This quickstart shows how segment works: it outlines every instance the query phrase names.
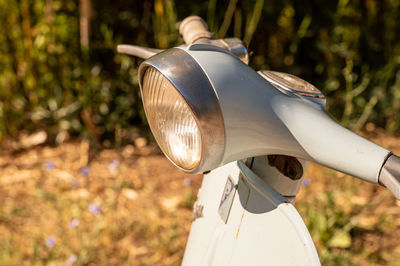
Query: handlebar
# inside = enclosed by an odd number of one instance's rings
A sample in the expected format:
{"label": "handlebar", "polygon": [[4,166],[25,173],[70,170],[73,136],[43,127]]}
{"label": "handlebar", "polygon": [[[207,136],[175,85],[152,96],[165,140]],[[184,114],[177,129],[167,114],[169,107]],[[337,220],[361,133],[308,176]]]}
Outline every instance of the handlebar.
{"label": "handlebar", "polygon": [[214,34],[210,32],[206,23],[201,17],[197,16],[189,16],[182,21],[179,28],[179,32],[186,45],[199,44],[208,44],[217,46],[222,48],[232,53],[243,62],[247,65],[249,62],[249,57],[247,49],[244,44],[241,40],[237,38],[233,38],[217,39]]}
{"label": "handlebar", "polygon": [[[245,157],[254,156],[250,151],[261,152],[260,143],[267,143],[264,149],[271,153],[271,147],[275,147],[278,155],[284,150],[289,155],[296,157],[305,156],[303,159],[311,160],[334,169],[353,175],[370,182],[380,184],[386,187],[400,200],[400,158],[392,154],[387,150],[369,142],[349,131],[345,130],[329,117],[324,108],[306,104],[294,97],[289,98],[281,97],[263,97],[267,93],[273,95],[274,90],[265,90],[265,81],[259,81],[263,77],[273,86],[282,92],[282,90],[305,97],[318,98],[316,92],[304,90],[304,86],[296,87],[297,82],[293,82],[294,78],[285,74],[287,79],[266,77],[261,72],[261,76],[231,56],[226,56],[226,53],[205,53],[198,54],[196,59],[204,69],[208,68],[208,79],[214,79],[215,90],[218,90],[218,101],[226,101],[224,113],[228,122],[241,125],[249,132],[247,140],[243,142],[244,133],[231,128],[230,143],[245,143],[247,149],[242,149],[241,145],[226,145],[231,150],[225,150],[226,157],[223,163],[238,159],[239,154]],[[237,38],[218,39],[214,34],[210,32],[206,23],[203,19],[197,16],[190,16],[183,20],[179,28],[179,32],[187,46],[198,45],[209,45],[221,47],[247,65],[249,61],[248,51],[242,41]],[[132,55],[145,59],[158,54],[161,50],[131,45],[118,45],[118,52]],[[243,110],[250,110],[248,118],[242,114],[238,123],[236,104],[236,99],[243,99],[242,105],[248,104]],[[260,132],[261,125],[265,125],[266,131],[273,129],[278,133],[270,134],[266,140],[264,135],[258,135],[253,132]],[[275,144],[270,146],[271,136],[280,138],[281,132],[288,132],[288,137],[277,139],[276,143],[283,139],[282,146]],[[265,111],[271,111],[269,115],[272,122],[265,123]],[[249,80],[253,88],[250,94],[247,89]],[[319,103],[314,98],[313,102],[324,105],[324,101]],[[229,77],[235,77],[234,81],[224,78]],[[313,125],[312,131],[305,125]],[[260,136],[261,140],[255,139],[254,136]],[[281,131],[276,125],[283,126]],[[258,126],[252,130],[253,125]],[[195,58],[195,53],[190,55]],[[274,85],[279,84],[279,88]]]}
{"label": "handlebar", "polygon": [[215,39],[215,38],[214,34],[209,31],[206,23],[201,17],[197,16],[189,16],[182,21],[179,28],[179,32],[182,38],[187,45],[189,45],[194,43],[200,39],[206,39],[210,40]]}
{"label": "handlebar", "polygon": [[[214,45],[222,48],[230,52],[243,62],[243,63],[248,64],[249,62],[249,57],[247,49],[241,40],[237,38],[233,38],[217,39],[214,34],[209,31],[206,23],[201,17],[195,16],[189,16],[182,21],[179,28],[179,32],[186,45],[199,44],[203,44]],[[138,57],[143,59],[147,59],[152,56],[158,53],[163,51],[163,50],[144,47],[133,45],[126,45],[118,45],[117,48],[118,53],[126,54]]]}

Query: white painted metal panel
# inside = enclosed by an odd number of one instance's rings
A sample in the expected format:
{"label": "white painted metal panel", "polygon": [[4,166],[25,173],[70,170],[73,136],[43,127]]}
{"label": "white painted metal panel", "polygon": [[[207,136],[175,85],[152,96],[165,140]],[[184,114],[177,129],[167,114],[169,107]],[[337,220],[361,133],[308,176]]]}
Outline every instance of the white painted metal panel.
{"label": "white painted metal panel", "polygon": [[[240,161],[219,168],[204,176],[203,182],[196,206],[203,206],[203,217],[198,217],[193,223],[182,265],[314,265],[320,265],[317,253],[308,231],[296,209],[274,190],[258,177]],[[218,210],[228,176],[232,178],[237,185],[237,189],[226,225],[219,214]]]}

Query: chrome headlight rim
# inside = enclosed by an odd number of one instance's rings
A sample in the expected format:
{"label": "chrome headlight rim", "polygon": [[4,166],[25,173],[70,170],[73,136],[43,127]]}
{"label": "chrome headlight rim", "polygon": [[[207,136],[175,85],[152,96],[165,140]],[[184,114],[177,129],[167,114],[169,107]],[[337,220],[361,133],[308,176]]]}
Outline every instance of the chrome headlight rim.
{"label": "chrome headlight rim", "polygon": [[172,84],[182,97],[191,110],[200,132],[201,140],[201,154],[200,161],[193,169],[186,169],[179,166],[163,151],[166,156],[175,166],[183,171],[190,173],[200,173],[214,169],[221,164],[225,146],[225,130],[222,113],[217,96],[207,76],[197,62],[187,53],[183,49],[177,48],[172,48],[156,55],[148,59],[141,64],[138,72],[141,94],[143,100],[143,81],[145,72],[150,66],[157,70]]}

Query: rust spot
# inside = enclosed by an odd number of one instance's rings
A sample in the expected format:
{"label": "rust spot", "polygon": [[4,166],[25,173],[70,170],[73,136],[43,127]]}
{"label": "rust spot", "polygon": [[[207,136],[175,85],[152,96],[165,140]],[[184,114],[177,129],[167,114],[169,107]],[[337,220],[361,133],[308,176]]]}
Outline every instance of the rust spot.
{"label": "rust spot", "polygon": [[248,189],[248,194],[244,208],[242,214],[241,218],[237,231],[235,239],[237,239],[240,231],[241,226],[244,216],[247,206],[250,196],[250,189]]}

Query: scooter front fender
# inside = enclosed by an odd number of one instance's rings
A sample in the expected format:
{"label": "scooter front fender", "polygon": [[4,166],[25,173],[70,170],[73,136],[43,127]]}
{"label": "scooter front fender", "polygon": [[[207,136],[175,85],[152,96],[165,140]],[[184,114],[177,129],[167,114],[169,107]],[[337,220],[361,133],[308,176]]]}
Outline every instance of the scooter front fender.
{"label": "scooter front fender", "polygon": [[212,171],[204,176],[203,182],[198,194],[198,198],[194,206],[193,221],[182,265],[302,265],[320,265],[318,255],[308,230],[294,206],[259,177],[240,160],[226,165]]}

